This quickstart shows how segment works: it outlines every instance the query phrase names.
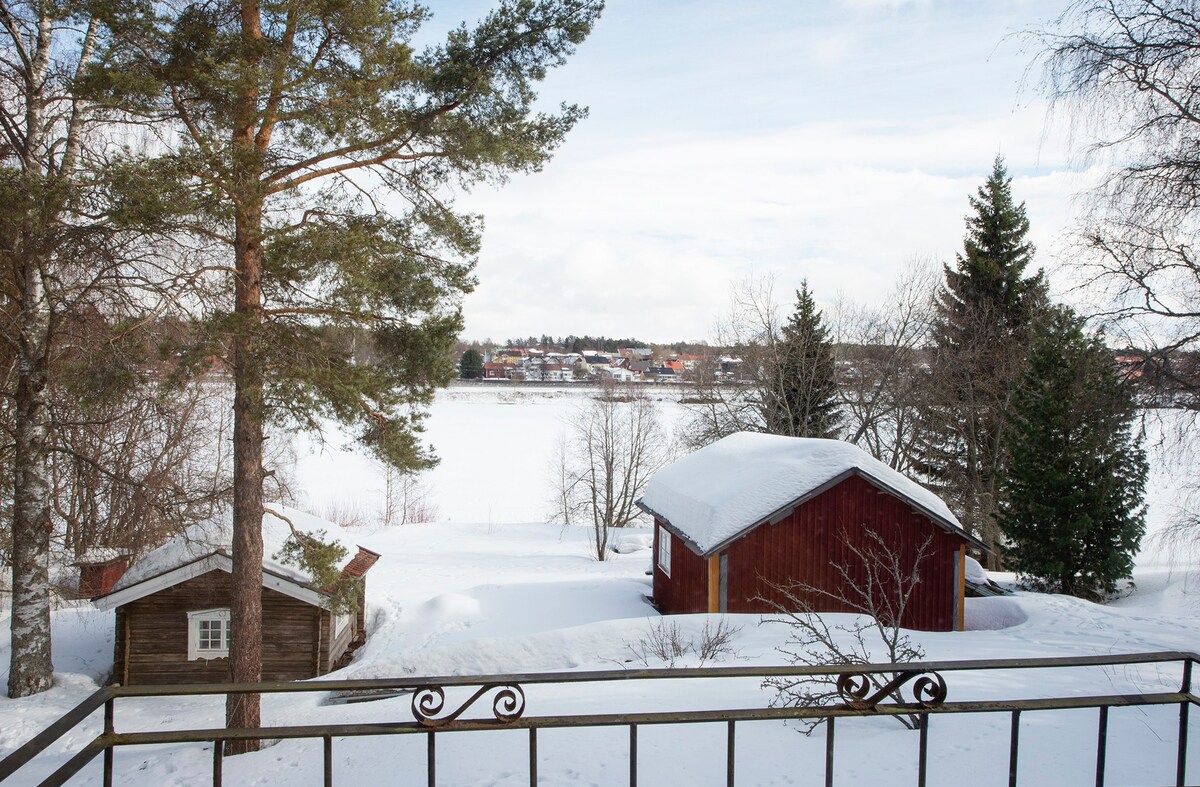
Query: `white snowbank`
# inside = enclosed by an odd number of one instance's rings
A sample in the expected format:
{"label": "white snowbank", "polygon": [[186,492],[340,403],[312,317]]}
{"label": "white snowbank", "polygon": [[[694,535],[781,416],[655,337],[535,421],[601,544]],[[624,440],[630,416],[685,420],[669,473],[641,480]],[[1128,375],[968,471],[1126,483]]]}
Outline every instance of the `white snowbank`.
{"label": "white snowbank", "polygon": [[853,468],[961,530],[961,524],[938,496],[853,445],[842,441],[741,432],[726,437],[679,460],[656,473],[647,486],[641,502],[671,523],[705,552],[760,521],[807,492]]}
{"label": "white snowbank", "polygon": [[981,598],[966,598],[964,626],[966,631],[985,631],[1005,629],[1027,622],[1028,617],[1017,600],[1006,597],[985,597]]}
{"label": "white snowbank", "polygon": [[648,533],[638,533],[640,534],[626,535],[621,536],[613,549],[620,554],[627,554],[651,548],[653,544],[653,535]]}
{"label": "white snowbank", "polygon": [[[115,586],[113,590],[120,590],[220,550],[233,555],[232,530],[232,511],[225,511],[209,520],[192,526],[181,535],[171,539],[135,562]],[[264,568],[303,582],[312,581],[312,576],[295,566],[282,564],[274,559],[293,532],[287,523],[270,512],[263,516]],[[298,510],[274,505],[275,510],[290,521],[297,531],[312,535],[321,535],[322,540],[339,542],[347,551],[347,560],[356,553],[356,545],[343,535],[343,529],[326,520]]]}
{"label": "white snowbank", "polygon": [[986,584],[988,581],[988,575],[979,562],[970,556],[965,556],[965,579],[969,582],[977,584]]}

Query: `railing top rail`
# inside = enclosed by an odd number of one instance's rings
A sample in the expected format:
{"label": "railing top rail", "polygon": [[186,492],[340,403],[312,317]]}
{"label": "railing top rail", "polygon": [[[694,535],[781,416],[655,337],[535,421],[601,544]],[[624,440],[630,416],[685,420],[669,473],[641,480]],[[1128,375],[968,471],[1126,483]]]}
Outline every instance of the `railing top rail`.
{"label": "railing top rail", "polygon": [[288,725],[248,728],[219,728],[128,732],[109,736],[106,740],[116,746],[263,739],[298,739],[328,736],[341,737],[509,729],[587,727],[745,721],[840,718],[870,715],[895,716],[918,714],[950,714],[1071,709],[1176,704],[1194,699],[1185,694],[1169,692],[1152,694],[1108,695],[1027,700],[947,702],[933,709],[907,704],[879,705],[869,710],[857,709],[843,705],[811,707],[738,708],[732,709],[665,712],[661,711],[570,715],[529,715],[503,721],[488,718],[462,719],[430,725],[415,721],[405,721],[308,725]]}
{"label": "railing top rail", "polygon": [[113,694],[113,688],[102,688],[91,695],[82,702],[0,761],[0,781],[4,780],[61,737],[70,731],[94,712],[103,706]]}
{"label": "railing top rail", "polygon": [[115,686],[110,689],[116,697],[143,697],[257,693],[264,694],[330,691],[360,691],[415,688],[434,685],[446,687],[509,683],[528,685],[554,683],[573,683],[700,678],[748,678],[856,674],[924,672],[1084,667],[1189,661],[1200,661],[1200,656],[1192,652],[1164,651],[1163,652],[1090,656],[907,662],[903,663],[836,665],[813,667],[777,666],[622,669],[592,671],[410,677],[350,680],[275,681],[250,684],[236,683],[181,684],[157,686]]}

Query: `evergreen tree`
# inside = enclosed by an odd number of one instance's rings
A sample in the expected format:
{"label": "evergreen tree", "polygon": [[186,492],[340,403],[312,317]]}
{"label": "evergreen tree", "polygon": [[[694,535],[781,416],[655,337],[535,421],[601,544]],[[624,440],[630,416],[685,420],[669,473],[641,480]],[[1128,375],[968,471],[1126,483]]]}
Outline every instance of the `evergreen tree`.
{"label": "evergreen tree", "polygon": [[460,377],[463,379],[481,379],[484,374],[483,358],[480,352],[473,348],[469,348],[463,352],[460,361]]}
{"label": "evergreen tree", "polygon": [[[195,236],[226,244],[227,265],[209,270],[226,288],[211,321],[211,352],[227,352],[234,385],[234,511],[230,667],[235,682],[259,682],[261,675],[263,460],[264,426],[269,422],[315,427],[321,415],[353,426],[362,441],[391,466],[407,471],[429,465],[433,459],[419,438],[423,407],[452,374],[451,347],[461,326],[460,297],[473,286],[471,271],[479,244],[479,219],[456,212],[448,199],[451,187],[538,169],[585,111],[569,104],[549,113],[535,110],[537,84],[587,36],[603,5],[599,0],[504,0],[473,28],[454,27],[443,43],[416,52],[412,40],[429,11],[418,5],[380,0],[345,0],[333,4],[311,0],[217,0],[200,4],[112,4],[112,34],[136,43],[128,62],[93,75],[91,89],[154,122],[173,124],[160,135],[175,146],[159,188],[179,187],[163,205],[192,211]],[[376,346],[383,363],[355,365],[316,330],[324,323],[362,330]],[[258,696],[231,695],[226,709],[229,727],[258,726]],[[230,742],[232,752],[257,747],[251,742]]]}
{"label": "evergreen tree", "polygon": [[945,266],[945,283],[936,300],[936,313],[932,328],[933,353],[931,358],[921,468],[970,531],[980,536],[992,549],[991,567],[998,568],[999,542],[995,519],[999,479],[1003,476],[1006,457],[1004,426],[1012,391],[1023,372],[1032,319],[1045,308],[1046,288],[1042,272],[1024,276],[1035,251],[1027,239],[1029,224],[1023,203],[1015,205],[1003,160],[997,156],[991,175],[971,200],[963,253],[958,255],[954,267]]}
{"label": "evergreen tree", "polygon": [[828,438],[836,435],[841,421],[838,405],[838,392],[832,346],[825,326],[805,280],[797,295],[795,310],[784,326],[765,365],[760,407],[766,432],[791,436]]}
{"label": "evergreen tree", "polygon": [[1027,370],[1013,400],[1007,432],[1010,455],[999,511],[999,523],[1008,542],[1004,552],[1011,568],[1043,588],[1096,600],[1113,591],[1115,580],[1129,575],[1144,530],[1142,498],[1147,469],[1140,436],[1133,429],[1137,416],[1133,388],[1121,375],[1099,336],[1086,334],[1081,320],[1067,308],[1057,308],[1031,348]]}

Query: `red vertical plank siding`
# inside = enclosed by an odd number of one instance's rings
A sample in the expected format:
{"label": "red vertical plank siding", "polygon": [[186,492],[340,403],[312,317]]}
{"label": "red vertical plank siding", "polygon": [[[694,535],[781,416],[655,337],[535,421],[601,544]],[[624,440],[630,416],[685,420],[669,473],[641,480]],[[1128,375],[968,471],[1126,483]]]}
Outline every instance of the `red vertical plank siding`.
{"label": "red vertical plank siding", "polygon": [[655,523],[654,548],[653,598],[656,608],[663,614],[676,614],[708,611],[708,571],[706,559],[692,552],[680,538],[672,535],[671,554],[671,569],[669,577],[658,565],[658,541],[662,532],[657,519]]}
{"label": "red vertical plank siding", "polygon": [[[910,599],[901,624],[910,629],[951,631],[957,600],[954,569],[961,538],[946,532],[903,501],[878,489],[859,476],[853,476],[797,508],[788,518],[775,525],[760,526],[729,546],[728,607],[729,612],[766,612],[786,600],[773,586],[798,582],[837,593],[843,580],[836,567],[843,566],[853,581],[861,583],[865,569],[851,548],[868,549],[867,529],[874,529],[891,549],[900,553],[902,566],[911,566],[921,542],[932,535],[929,552],[920,569],[920,582]],[[704,561],[676,539],[673,543],[671,589],[660,598],[659,571],[655,576],[655,598],[663,612],[701,612],[706,609]],[[831,599],[813,593],[805,600],[817,611],[840,612],[849,610]]]}

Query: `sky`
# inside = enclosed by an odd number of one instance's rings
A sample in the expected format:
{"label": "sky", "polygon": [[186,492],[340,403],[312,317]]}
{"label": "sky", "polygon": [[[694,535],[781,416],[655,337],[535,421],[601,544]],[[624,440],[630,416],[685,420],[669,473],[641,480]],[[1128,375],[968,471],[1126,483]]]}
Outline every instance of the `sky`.
{"label": "sky", "polygon": [[[1002,154],[1013,180],[1014,197],[1025,202],[1039,266],[1046,268],[1055,295],[1068,301],[1082,297],[1070,289],[1068,236],[1089,177],[1080,154],[1086,142],[1061,110],[1051,113],[1038,89],[1037,44],[1020,33],[1050,24],[1064,3],[1020,0],[858,0],[725,2],[721,0],[610,0],[590,39],[542,85],[542,104],[579,103],[590,111],[542,171],[458,196],[458,206],[485,216],[484,244],[477,269],[478,287],[464,300],[465,339],[501,339],[532,335],[604,335],[656,342],[714,340],[718,315],[729,309],[733,285],[748,278],[773,278],[777,298],[790,310],[794,291],[804,279],[827,311],[840,301],[880,304],[907,264],[952,262],[962,243],[969,199]],[[435,3],[426,36],[487,12],[486,0]]]}

